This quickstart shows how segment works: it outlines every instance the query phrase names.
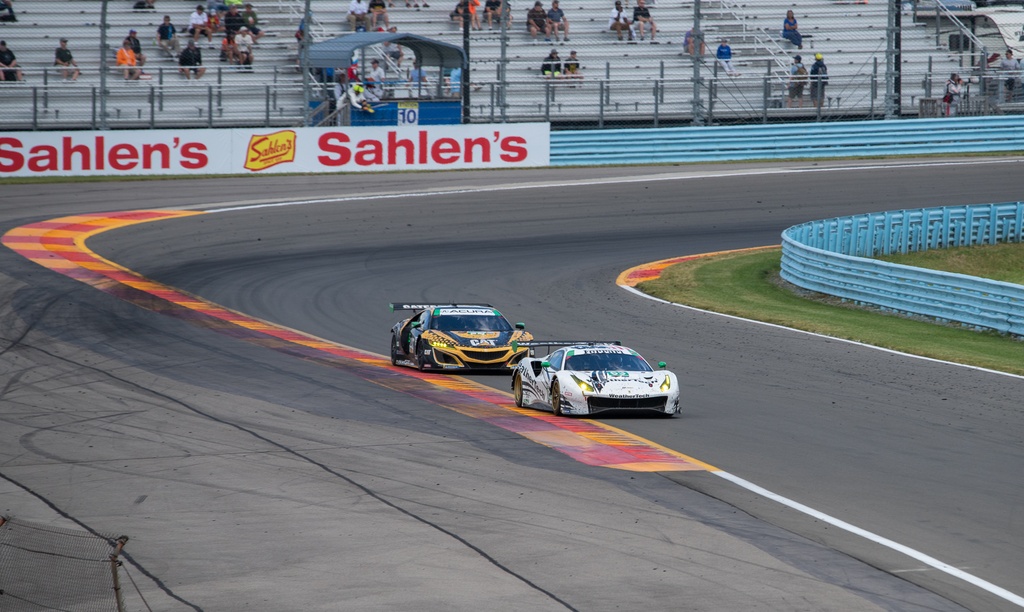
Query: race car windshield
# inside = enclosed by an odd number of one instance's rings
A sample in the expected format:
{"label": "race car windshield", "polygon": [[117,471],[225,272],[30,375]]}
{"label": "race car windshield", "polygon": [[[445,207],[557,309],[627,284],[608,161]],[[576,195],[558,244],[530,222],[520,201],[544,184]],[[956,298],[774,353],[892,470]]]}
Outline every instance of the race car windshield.
{"label": "race car windshield", "polygon": [[587,353],[573,355],[568,358],[564,369],[576,371],[654,371],[642,358],[629,354],[621,353]]}
{"label": "race car windshield", "polygon": [[476,331],[486,331],[507,332],[512,331],[512,327],[503,317],[495,316],[459,315],[457,316],[437,316],[432,319],[431,327],[436,330],[447,332]]}

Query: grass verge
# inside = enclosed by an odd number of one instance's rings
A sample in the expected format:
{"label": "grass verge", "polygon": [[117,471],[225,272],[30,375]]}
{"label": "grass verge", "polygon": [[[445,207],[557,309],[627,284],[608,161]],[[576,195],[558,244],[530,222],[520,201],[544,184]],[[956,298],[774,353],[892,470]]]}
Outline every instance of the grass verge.
{"label": "grass verge", "polygon": [[802,291],[779,278],[781,248],[726,254],[690,260],[666,268],[658,279],[638,283],[637,289],[662,299],[703,309],[776,324],[932,358],[1024,375],[1024,343],[995,332],[977,331],[954,325],[945,325],[927,320],[902,317],[870,308],[859,307],[828,296]]}

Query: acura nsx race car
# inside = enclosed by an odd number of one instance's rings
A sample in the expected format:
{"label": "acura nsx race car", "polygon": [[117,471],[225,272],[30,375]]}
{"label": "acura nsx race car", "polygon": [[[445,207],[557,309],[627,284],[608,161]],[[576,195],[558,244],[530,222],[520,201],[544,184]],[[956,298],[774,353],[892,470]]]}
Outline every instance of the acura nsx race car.
{"label": "acura nsx race car", "polygon": [[445,369],[510,369],[529,352],[527,348],[513,349],[512,342],[532,340],[532,335],[526,331],[523,323],[510,324],[501,313],[490,305],[424,304],[391,303],[391,310],[411,310],[418,311],[415,315],[394,325],[391,331],[391,361],[393,365],[406,365],[422,370]]}
{"label": "acura nsx race car", "polygon": [[638,412],[651,412],[667,416],[678,415],[680,391],[678,379],[674,373],[664,370],[665,362],[659,362],[659,370],[654,370],[638,353],[615,342],[546,342],[516,342],[515,348],[543,346],[548,347],[563,346],[546,356],[539,358],[529,357],[523,358],[513,372],[512,389],[517,406],[551,410],[556,415],[591,415],[605,411]]}

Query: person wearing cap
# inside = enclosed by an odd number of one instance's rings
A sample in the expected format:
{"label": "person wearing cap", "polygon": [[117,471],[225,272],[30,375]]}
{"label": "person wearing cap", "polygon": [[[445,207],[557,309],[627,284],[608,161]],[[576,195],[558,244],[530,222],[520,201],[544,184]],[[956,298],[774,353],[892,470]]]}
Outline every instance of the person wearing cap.
{"label": "person wearing cap", "polygon": [[716,52],[716,57],[719,63],[725,70],[728,76],[738,76],[740,73],[736,71],[732,64],[732,50],[727,41],[729,40],[722,38]]}
{"label": "person wearing cap", "polygon": [[[568,20],[564,12],[559,6],[559,0],[552,0],[551,7],[547,13],[547,20],[548,30],[556,42],[558,41],[558,32],[562,31],[562,38],[563,42],[568,42],[569,28]],[[551,42],[547,38],[545,42]]]}
{"label": "person wearing cap", "polygon": [[532,8],[528,10],[526,22],[528,31],[531,35],[531,37],[535,43],[538,33],[543,32],[546,39],[550,40],[550,32],[547,20],[547,13],[543,8],[542,1],[538,0],[534,4]]}
{"label": "person wearing cap", "polygon": [[634,37],[632,27],[632,23],[623,8],[621,0],[616,0],[614,7],[611,12],[609,23],[609,30],[616,31],[619,42],[623,40],[623,31],[628,32],[629,41],[634,41]]}
{"label": "person wearing cap", "polygon": [[208,43],[212,43],[212,30],[210,26],[209,17],[205,12],[205,7],[201,4],[196,6],[196,11],[191,14],[189,22],[189,32],[193,37],[193,41],[197,41],[201,33],[207,37]]}
{"label": "person wearing cap", "polygon": [[541,73],[546,78],[561,78],[562,64],[557,49],[553,48],[549,54],[544,60],[541,66]]}
{"label": "person wearing cap", "polygon": [[65,38],[61,38],[59,42],[59,46],[55,51],[55,58],[54,65],[61,67],[62,77],[65,81],[69,79],[69,73],[71,81],[76,81],[80,73],[71,51],[67,47],[69,40]]}
{"label": "person wearing cap", "polygon": [[206,68],[202,65],[203,63],[200,49],[197,46],[195,40],[189,40],[186,47],[179,56],[179,71],[188,81],[194,73],[196,81],[205,74]]}
{"label": "person wearing cap", "polygon": [[135,54],[138,67],[144,66],[146,59],[146,57],[141,48],[141,42],[137,36],[137,32],[135,29],[131,29],[125,40],[129,41]]}
{"label": "person wearing cap", "polygon": [[138,80],[141,75],[141,71],[137,66],[137,59],[132,47],[131,41],[127,38],[123,41],[122,48],[118,50],[116,58],[116,65],[122,68],[125,80]]}
{"label": "person wearing cap", "polygon": [[266,34],[262,29],[258,27],[259,20],[258,16],[251,3],[245,3],[243,12],[242,13],[244,23],[252,36],[255,43]]}
{"label": "person wearing cap", "polygon": [[816,53],[814,62],[810,70],[810,96],[812,104],[817,108],[821,108],[825,93],[825,87],[828,82],[828,71],[821,53]]}
{"label": "person wearing cap", "polygon": [[238,31],[237,35],[235,36],[237,48],[237,52],[240,64],[247,67],[251,67],[253,60],[253,47],[254,41],[247,27],[243,25]]}
{"label": "person wearing cap", "polygon": [[580,63],[575,50],[571,50],[568,58],[563,63],[563,78],[570,79],[583,79],[583,76],[580,71]]}
{"label": "person wearing cap", "polygon": [[23,80],[23,74],[17,62],[15,54],[7,46],[6,41],[0,40],[0,81],[14,82]]}
{"label": "person wearing cap", "polygon": [[159,47],[171,57],[176,57],[180,52],[180,44],[177,35],[176,27],[171,22],[171,17],[168,15],[164,15],[162,24],[157,29],[157,42]]}
{"label": "person wearing cap", "polygon": [[802,62],[802,58],[799,54],[793,57],[793,63],[790,68],[790,79],[788,89],[787,107],[793,107],[795,101],[798,108],[802,108],[804,91],[805,86],[808,80],[808,73],[806,68]]}

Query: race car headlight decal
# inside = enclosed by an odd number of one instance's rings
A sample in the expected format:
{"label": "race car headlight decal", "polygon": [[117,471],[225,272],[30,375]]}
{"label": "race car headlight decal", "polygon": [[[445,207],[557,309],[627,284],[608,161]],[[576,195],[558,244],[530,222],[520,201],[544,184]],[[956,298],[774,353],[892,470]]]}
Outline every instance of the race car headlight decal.
{"label": "race car headlight decal", "polygon": [[589,393],[594,392],[594,387],[585,381],[573,375],[572,378],[576,383],[582,392]]}
{"label": "race car headlight decal", "polygon": [[438,348],[453,348],[454,345],[448,342],[443,341],[439,340],[431,340],[429,343],[431,347]]}
{"label": "race car headlight decal", "polygon": [[671,378],[667,376],[663,382],[660,386],[660,390],[663,392],[667,392],[671,387]]}

